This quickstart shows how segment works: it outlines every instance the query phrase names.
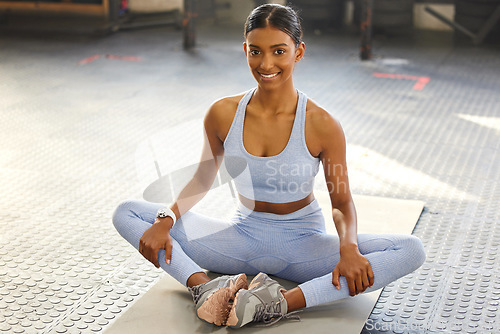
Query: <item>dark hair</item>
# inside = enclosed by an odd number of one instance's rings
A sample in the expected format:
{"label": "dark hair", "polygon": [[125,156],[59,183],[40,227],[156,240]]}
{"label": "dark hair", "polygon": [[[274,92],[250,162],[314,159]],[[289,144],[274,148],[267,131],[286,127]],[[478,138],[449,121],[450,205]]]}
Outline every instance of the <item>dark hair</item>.
{"label": "dark hair", "polygon": [[300,19],[296,11],[290,7],[277,4],[264,4],[254,9],[250,14],[245,22],[244,33],[245,38],[250,31],[259,28],[264,28],[268,26],[271,26],[284,32],[290,36],[297,46],[299,45],[302,40],[302,28],[300,23]]}

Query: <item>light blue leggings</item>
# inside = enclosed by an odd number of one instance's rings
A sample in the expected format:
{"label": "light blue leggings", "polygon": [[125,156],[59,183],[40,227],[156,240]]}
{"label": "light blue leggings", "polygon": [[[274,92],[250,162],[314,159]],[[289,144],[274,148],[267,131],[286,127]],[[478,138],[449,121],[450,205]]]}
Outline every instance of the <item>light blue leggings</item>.
{"label": "light blue leggings", "polygon": [[[348,297],[350,293],[344,276],[340,278],[341,289],[337,290],[332,283],[332,272],[339,260],[339,240],[337,236],[326,233],[324,218],[317,201],[313,201],[310,205],[290,214],[282,215],[252,211],[241,205],[230,221],[215,219],[192,212],[187,212],[179,219],[170,232],[173,240],[173,251],[171,265],[165,263],[165,250],[159,250],[159,263],[164,270],[184,286],[192,274],[206,270],[227,274],[245,273],[251,275],[263,272],[285,279],[297,282],[305,297],[307,307],[310,307]],[[378,289],[420,267],[426,258],[422,242],[416,236],[393,234],[358,234],[358,249],[370,262],[375,278],[373,287],[365,291],[372,291]],[[119,233],[138,250],[140,237],[154,223],[156,212],[162,205],[143,201],[126,201],[119,205],[113,215],[113,223]]]}

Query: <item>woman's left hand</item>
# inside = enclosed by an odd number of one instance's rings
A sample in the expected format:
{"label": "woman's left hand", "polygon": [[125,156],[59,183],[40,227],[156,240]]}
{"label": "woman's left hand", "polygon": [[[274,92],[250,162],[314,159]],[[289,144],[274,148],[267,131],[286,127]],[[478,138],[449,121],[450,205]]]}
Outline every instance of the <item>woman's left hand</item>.
{"label": "woman's left hand", "polygon": [[369,261],[361,254],[357,246],[349,248],[349,250],[341,250],[341,254],[340,259],[332,273],[332,283],[339,291],[340,287],[339,276],[345,276],[348,286],[350,295],[354,296],[365,291],[368,287],[372,287],[374,283],[374,275]]}

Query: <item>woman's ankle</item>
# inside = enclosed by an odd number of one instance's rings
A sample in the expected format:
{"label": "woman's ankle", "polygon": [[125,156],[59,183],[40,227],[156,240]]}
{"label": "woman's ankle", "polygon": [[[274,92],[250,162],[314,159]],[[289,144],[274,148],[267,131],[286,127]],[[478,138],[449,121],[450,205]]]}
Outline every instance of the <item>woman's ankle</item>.
{"label": "woman's ankle", "polygon": [[297,287],[290,290],[284,291],[282,292],[284,297],[287,302],[287,306],[288,308],[287,313],[294,311],[298,309],[303,308],[306,306],[306,301],[301,289]]}
{"label": "woman's ankle", "polygon": [[187,287],[191,288],[198,285],[208,282],[211,280],[204,272],[199,272],[192,274],[188,279],[186,285],[188,286]]}

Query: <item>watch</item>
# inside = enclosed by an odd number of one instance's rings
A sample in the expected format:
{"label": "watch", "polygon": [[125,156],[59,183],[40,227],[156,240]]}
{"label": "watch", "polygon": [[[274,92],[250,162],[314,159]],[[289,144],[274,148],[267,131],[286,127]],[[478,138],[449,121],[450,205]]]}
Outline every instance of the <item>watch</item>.
{"label": "watch", "polygon": [[169,208],[167,207],[163,207],[165,208],[160,208],[157,212],[156,218],[163,218],[170,217],[173,219],[173,223],[174,225],[177,219],[174,212]]}

